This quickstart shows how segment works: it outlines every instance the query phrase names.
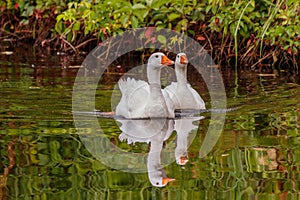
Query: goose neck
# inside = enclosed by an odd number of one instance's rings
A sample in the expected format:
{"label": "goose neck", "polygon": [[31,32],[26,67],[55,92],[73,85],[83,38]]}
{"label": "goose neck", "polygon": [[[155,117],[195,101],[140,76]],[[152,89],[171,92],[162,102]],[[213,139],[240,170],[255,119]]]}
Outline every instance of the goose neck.
{"label": "goose neck", "polygon": [[160,77],[160,70],[156,70],[147,68],[147,75],[148,81],[150,85],[157,85],[161,86]]}
{"label": "goose neck", "polygon": [[187,68],[185,67],[176,67],[175,70],[177,81],[179,85],[184,84],[184,85],[187,84],[187,74],[186,76],[187,72]]}

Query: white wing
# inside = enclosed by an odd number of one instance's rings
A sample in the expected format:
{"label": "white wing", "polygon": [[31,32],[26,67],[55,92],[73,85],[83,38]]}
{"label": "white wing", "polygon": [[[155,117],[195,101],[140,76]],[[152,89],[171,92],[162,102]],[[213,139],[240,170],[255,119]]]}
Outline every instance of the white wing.
{"label": "white wing", "polygon": [[148,100],[150,91],[149,90],[149,86],[147,82],[140,80],[136,80],[128,77],[126,80],[121,79],[118,83],[120,89],[122,94],[121,100],[120,101],[116,108],[116,115],[120,115],[127,118],[131,118],[142,117],[140,116],[139,116],[144,110]]}
{"label": "white wing", "polygon": [[163,93],[166,99],[169,96],[173,103],[173,107],[176,109],[205,109],[205,103],[196,90],[193,89],[190,84],[188,84],[182,88],[178,90],[177,86],[177,82],[173,82],[163,90]]}

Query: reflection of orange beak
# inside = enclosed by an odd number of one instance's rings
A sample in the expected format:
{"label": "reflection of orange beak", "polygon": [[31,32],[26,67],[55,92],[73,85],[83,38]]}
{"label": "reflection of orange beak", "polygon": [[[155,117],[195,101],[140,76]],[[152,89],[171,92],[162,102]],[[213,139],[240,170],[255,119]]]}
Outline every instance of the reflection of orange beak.
{"label": "reflection of orange beak", "polygon": [[188,64],[188,61],[186,56],[182,55],[180,58],[180,63],[183,64]]}
{"label": "reflection of orange beak", "polygon": [[188,162],[188,160],[187,156],[181,156],[179,160],[179,163],[177,164],[184,165]]}
{"label": "reflection of orange beak", "polygon": [[175,62],[171,60],[166,56],[162,56],[161,64],[167,66],[175,64],[173,63]]}
{"label": "reflection of orange beak", "polygon": [[162,180],[162,184],[165,185],[168,183],[172,181],[175,181],[175,179],[171,178],[163,177]]}

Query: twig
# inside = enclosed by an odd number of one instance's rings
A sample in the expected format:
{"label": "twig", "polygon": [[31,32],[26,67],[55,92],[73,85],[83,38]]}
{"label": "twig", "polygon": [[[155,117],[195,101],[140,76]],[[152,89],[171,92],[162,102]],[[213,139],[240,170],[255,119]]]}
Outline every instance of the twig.
{"label": "twig", "polygon": [[65,43],[71,47],[76,54],[78,53],[77,49],[70,43],[62,37],[61,38]]}
{"label": "twig", "polygon": [[250,68],[253,70],[255,66],[271,55],[273,54],[271,53],[268,54],[262,58],[258,60],[255,64],[253,64]]}
{"label": "twig", "polygon": [[107,59],[110,49],[119,43],[120,42],[115,42],[112,44],[111,45],[112,40],[110,38],[108,46],[104,52],[100,51],[103,52],[99,55],[98,55],[94,57],[100,58],[105,55],[105,59]]}
{"label": "twig", "polygon": [[30,30],[17,30],[14,32],[19,33],[32,33],[34,31]]}
{"label": "twig", "polygon": [[9,36],[7,34],[6,36],[0,37],[0,40],[3,40],[9,38]]}
{"label": "twig", "polygon": [[208,36],[205,32],[204,30],[203,32],[207,39],[209,43],[211,50],[211,56],[213,53],[213,47],[209,37]]}
{"label": "twig", "polygon": [[89,39],[83,42],[76,46],[74,47],[77,49],[78,49],[88,43],[94,40],[97,40],[97,38],[92,38],[90,39]]}
{"label": "twig", "polygon": [[15,34],[5,30],[6,29],[1,28],[1,31],[5,32],[6,34],[11,35],[19,39],[21,38],[19,36]]}
{"label": "twig", "polygon": [[[220,65],[223,55],[224,51],[227,41],[229,37],[230,36],[226,36],[225,40],[221,45],[220,54],[220,58],[219,63]],[[225,56],[226,58],[226,55]]]}

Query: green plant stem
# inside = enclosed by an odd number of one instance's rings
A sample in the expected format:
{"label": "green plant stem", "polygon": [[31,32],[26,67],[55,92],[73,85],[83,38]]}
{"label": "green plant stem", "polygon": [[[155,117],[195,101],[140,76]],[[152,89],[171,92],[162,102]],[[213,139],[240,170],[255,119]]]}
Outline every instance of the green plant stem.
{"label": "green plant stem", "polygon": [[270,27],[271,23],[273,20],[280,7],[284,1],[280,0],[278,0],[276,3],[275,7],[272,11],[271,14],[266,22],[263,27],[262,32],[262,33],[259,38],[260,38],[260,58],[262,55],[263,41],[264,37],[267,32],[268,28]]}
{"label": "green plant stem", "polygon": [[238,46],[237,35],[240,24],[242,17],[243,16],[246,9],[252,1],[249,1],[244,8],[241,14],[236,27],[234,34],[234,39],[235,43],[234,41],[235,57],[235,66],[237,66],[238,58]]}

